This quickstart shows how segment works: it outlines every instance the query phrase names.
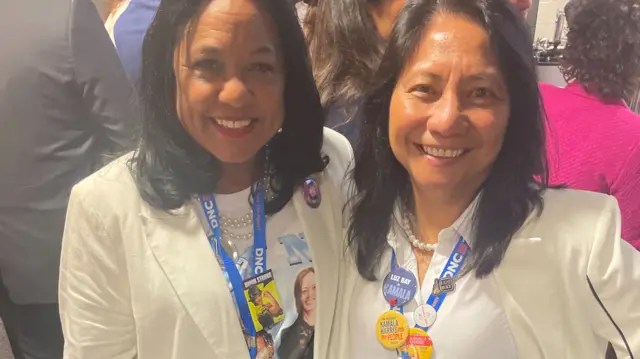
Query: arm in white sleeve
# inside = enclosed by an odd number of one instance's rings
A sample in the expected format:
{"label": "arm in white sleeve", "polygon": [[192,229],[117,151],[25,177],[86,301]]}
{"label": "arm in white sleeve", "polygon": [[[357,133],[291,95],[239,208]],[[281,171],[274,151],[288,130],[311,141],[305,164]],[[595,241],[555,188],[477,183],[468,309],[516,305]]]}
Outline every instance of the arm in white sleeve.
{"label": "arm in white sleeve", "polygon": [[640,253],[628,243],[621,239],[621,219],[620,211],[615,200],[611,196],[601,215],[587,269],[587,279],[594,299],[603,310],[599,313],[594,313],[595,325],[594,329],[599,336],[611,343],[619,359],[640,358]]}
{"label": "arm in white sleeve", "polygon": [[64,359],[131,359],[136,357],[136,334],[131,303],[126,261],[121,235],[109,233],[100,215],[85,200],[88,194],[76,187],[73,191],[70,199],[63,238],[59,286],[59,298],[60,314],[65,340]]}

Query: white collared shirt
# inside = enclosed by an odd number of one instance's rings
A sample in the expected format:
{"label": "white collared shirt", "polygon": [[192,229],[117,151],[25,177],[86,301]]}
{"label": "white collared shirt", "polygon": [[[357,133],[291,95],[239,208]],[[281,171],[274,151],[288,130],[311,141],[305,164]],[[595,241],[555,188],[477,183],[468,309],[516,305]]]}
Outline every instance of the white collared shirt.
{"label": "white collared shirt", "polygon": [[[471,273],[457,281],[455,291],[448,294],[437,314],[437,320],[428,332],[432,339],[434,351],[431,359],[516,359],[518,356],[506,316],[492,274],[480,280]],[[351,304],[349,317],[351,354],[351,359],[389,359],[398,357],[395,351],[384,348],[376,338],[376,322],[379,316],[390,308],[382,293],[382,281],[391,268],[391,249],[385,255],[376,282],[358,281]],[[470,221],[461,220],[470,216],[473,203],[453,226],[440,232],[438,245],[421,286],[414,299],[402,308],[411,328],[415,325],[414,312],[419,304],[425,304],[432,290],[434,280],[439,277],[461,234],[473,247]],[[410,271],[418,278],[417,262],[409,241],[397,222],[391,230],[389,245],[396,250],[398,265]]]}

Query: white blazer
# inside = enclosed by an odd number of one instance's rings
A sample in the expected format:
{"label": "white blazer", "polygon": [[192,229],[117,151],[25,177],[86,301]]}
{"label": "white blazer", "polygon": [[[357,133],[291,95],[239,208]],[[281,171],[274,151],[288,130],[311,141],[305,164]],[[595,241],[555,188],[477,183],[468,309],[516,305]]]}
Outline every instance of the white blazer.
{"label": "white blazer", "polygon": [[[60,310],[65,340],[64,359],[221,359],[248,359],[249,355],[233,300],[223,273],[214,257],[193,205],[187,205],[172,213],[153,208],[141,199],[126,165],[126,159],[120,159],[78,184],[72,191],[63,241],[59,289]],[[328,344],[336,304],[340,266],[338,258],[341,251],[343,197],[341,193],[342,180],[353,155],[349,142],[336,132],[325,129],[323,152],[331,158],[328,167],[314,177],[321,188],[322,200],[319,208],[313,209],[306,204],[301,191],[297,191],[292,199],[313,254],[318,292],[314,355],[316,359],[328,358]]]}
{"label": "white blazer", "polygon": [[[492,274],[495,278],[520,359],[603,359],[607,343],[611,341],[619,359],[640,358],[640,253],[620,238],[620,215],[616,200],[612,197],[600,194],[570,190],[548,190],[544,196],[544,209],[539,217],[532,215],[513,239],[499,268]],[[350,328],[348,310],[356,283],[363,280],[358,274],[353,263],[348,258],[343,270],[338,312],[334,331],[331,338],[331,357],[335,359],[348,359],[350,351],[346,333],[359,328]]]}

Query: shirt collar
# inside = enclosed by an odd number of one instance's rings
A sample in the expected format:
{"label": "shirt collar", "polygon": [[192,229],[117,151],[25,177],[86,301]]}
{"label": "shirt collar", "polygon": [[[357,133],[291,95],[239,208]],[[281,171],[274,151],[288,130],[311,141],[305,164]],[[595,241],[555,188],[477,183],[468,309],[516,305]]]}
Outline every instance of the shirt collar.
{"label": "shirt collar", "polygon": [[463,237],[469,245],[470,247],[474,246],[472,244],[474,237],[474,227],[475,215],[477,208],[479,204],[481,193],[479,193],[469,205],[461,215],[453,224],[452,226],[443,230],[440,234],[442,237],[444,231],[453,231],[454,237],[455,242],[457,242],[459,235]]}
{"label": "shirt collar", "polygon": [[[450,227],[443,229],[439,234],[439,243],[452,248],[457,242],[461,235],[470,246],[473,247],[475,213],[480,201],[481,191]],[[394,250],[398,250],[399,242],[404,239],[408,241],[401,226],[402,216],[401,205],[397,202],[394,209],[392,225],[389,232],[388,239],[388,243]]]}

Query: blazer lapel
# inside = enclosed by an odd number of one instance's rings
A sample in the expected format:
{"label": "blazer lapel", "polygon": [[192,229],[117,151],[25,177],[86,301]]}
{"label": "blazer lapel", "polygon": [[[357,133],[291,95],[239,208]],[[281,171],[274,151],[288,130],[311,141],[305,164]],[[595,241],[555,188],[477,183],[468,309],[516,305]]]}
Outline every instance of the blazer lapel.
{"label": "blazer lapel", "polygon": [[[295,192],[293,199],[294,205],[313,253],[313,259],[316,269],[316,278],[318,290],[318,309],[316,314],[317,318],[315,329],[315,358],[327,358],[329,338],[336,307],[339,272],[339,262],[338,247],[336,238],[341,235],[341,231],[336,231],[336,206],[340,204],[336,202],[334,191],[329,181],[325,181],[321,173],[313,177],[318,182],[322,196],[320,206],[314,210],[307,204],[302,189]],[[339,213],[337,218],[342,218]]]}
{"label": "blazer lapel", "polygon": [[141,214],[144,223],[146,239],[157,260],[184,306],[210,345],[215,358],[248,358],[248,352],[233,300],[223,273],[210,247],[193,205],[187,204],[182,208],[171,213],[156,210],[145,206]]}

